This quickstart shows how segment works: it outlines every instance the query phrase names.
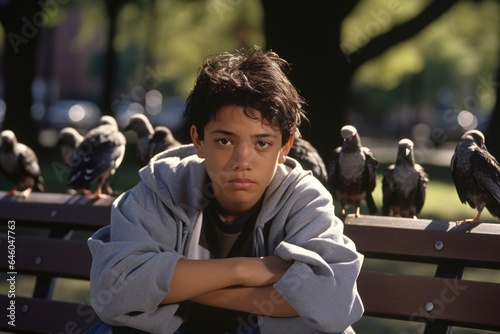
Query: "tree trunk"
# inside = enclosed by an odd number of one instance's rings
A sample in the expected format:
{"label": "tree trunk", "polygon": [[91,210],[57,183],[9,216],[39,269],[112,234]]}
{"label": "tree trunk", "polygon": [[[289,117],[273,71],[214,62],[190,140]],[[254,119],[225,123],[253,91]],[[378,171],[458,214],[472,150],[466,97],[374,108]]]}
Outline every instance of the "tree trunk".
{"label": "tree trunk", "polygon": [[5,50],[3,60],[3,65],[6,111],[5,117],[2,128],[12,130],[17,136],[19,141],[38,150],[42,149],[38,142],[36,126],[31,116],[32,95],[31,87],[35,72],[37,43],[40,32],[44,24],[43,18],[44,12],[37,1],[10,1],[4,6],[0,8],[0,19],[5,31]]}
{"label": "tree trunk", "polygon": [[497,69],[496,78],[492,78],[493,87],[495,88],[496,96],[496,102],[494,107],[492,111],[489,127],[485,136],[486,145],[490,153],[499,161],[500,161],[500,123],[500,63]]}
{"label": "tree trunk", "polygon": [[340,44],[340,34],[343,21],[359,1],[340,1],[317,0],[313,2],[277,0],[269,1],[263,0],[265,34],[267,43],[266,48],[274,50],[281,56],[292,63],[293,67],[291,78],[293,82],[308,102],[307,109],[311,125],[303,131],[304,138],[309,140],[316,147],[323,158],[327,160],[331,150],[341,144],[340,129],[347,122],[350,102],[350,88],[353,75],[360,66],[383,53],[391,47],[418,34],[423,28],[438,18],[459,0],[434,0],[417,16],[368,41],[359,51],[352,54],[344,54]]}
{"label": "tree trunk", "polygon": [[115,86],[115,77],[116,55],[113,44],[116,33],[116,20],[119,11],[124,2],[119,0],[115,1],[110,0],[105,2],[106,6],[106,10],[108,17],[108,37],[106,47],[105,60],[103,74],[104,83],[103,86],[103,93],[100,104],[103,114],[113,115],[112,108],[113,94]]}
{"label": "tree trunk", "polygon": [[266,49],[271,49],[292,64],[290,78],[307,102],[306,109],[310,123],[301,129],[303,137],[311,142],[315,146],[322,157],[326,160],[331,150],[341,143],[340,128],[345,124],[347,117],[347,102],[350,82],[352,73],[344,55],[340,49],[340,35],[342,20],[358,1],[340,2],[325,0],[312,2],[279,0],[267,1],[262,1],[264,12],[264,24],[266,40]]}

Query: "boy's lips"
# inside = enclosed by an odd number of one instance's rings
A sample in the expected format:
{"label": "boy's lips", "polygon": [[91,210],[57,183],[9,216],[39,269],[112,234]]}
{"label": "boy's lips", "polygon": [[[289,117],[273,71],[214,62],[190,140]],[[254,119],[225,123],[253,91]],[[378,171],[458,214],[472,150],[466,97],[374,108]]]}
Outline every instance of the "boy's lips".
{"label": "boy's lips", "polygon": [[233,187],[240,189],[246,189],[250,187],[256,183],[250,179],[246,178],[232,178],[234,179],[230,179],[229,182]]}

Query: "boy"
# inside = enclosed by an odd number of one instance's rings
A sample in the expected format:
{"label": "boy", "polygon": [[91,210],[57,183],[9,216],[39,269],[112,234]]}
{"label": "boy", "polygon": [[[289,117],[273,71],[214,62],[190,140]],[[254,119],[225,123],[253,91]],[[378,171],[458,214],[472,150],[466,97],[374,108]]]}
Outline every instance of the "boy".
{"label": "boy", "polygon": [[200,71],[194,88],[187,100],[185,115],[191,126],[190,132],[193,144],[166,151],[152,158],[148,166],[140,170],[141,182],[116,200],[113,206],[110,226],[100,229],[88,242],[94,259],[91,272],[91,303],[98,315],[117,332],[137,332],[129,328],[152,333],[301,333],[353,333],[350,325],[361,317],[363,309],[355,284],[363,260],[351,240],[342,235],[343,225],[335,215],[330,194],[312,174],[303,170],[295,160],[286,157],[301,122],[305,117],[302,109],[303,101],[286,76],[290,65],[275,53],[253,49],[235,54],[224,53],[206,60]]}

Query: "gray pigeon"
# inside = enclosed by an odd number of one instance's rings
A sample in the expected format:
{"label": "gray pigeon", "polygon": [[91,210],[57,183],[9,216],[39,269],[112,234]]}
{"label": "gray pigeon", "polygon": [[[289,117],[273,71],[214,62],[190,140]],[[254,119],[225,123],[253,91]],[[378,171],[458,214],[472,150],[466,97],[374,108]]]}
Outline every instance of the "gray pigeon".
{"label": "gray pigeon", "polygon": [[479,130],[470,130],[465,133],[458,142],[451,160],[451,173],[460,201],[477,210],[477,216],[472,219],[465,219],[456,223],[460,225],[466,223],[476,223],[480,222],[482,211],[486,208],[494,217],[500,217],[500,166],[497,160],[488,151],[485,145],[485,137]]}
{"label": "gray pigeon", "polygon": [[9,195],[14,196],[19,190],[21,198],[27,198],[34,189],[41,192],[45,191],[45,184],[38,161],[36,154],[30,147],[18,142],[14,132],[10,130],[5,130],[0,133],[1,146],[0,147],[0,169],[4,175],[14,183],[14,187],[9,191]]}
{"label": "gray pigeon", "polygon": [[76,162],[77,154],[76,156],[76,151],[79,145],[80,145],[84,138],[77,130],[71,127],[65,127],[60,130],[59,134],[59,138],[57,144],[60,147],[62,160],[66,166],[71,168]]}
{"label": "gray pigeon", "polygon": [[149,157],[148,160],[155,155],[165,150],[175,147],[181,146],[182,144],[176,140],[171,131],[168,127],[162,126],[156,126],[153,135],[149,141],[148,154]]}
{"label": "gray pigeon", "polygon": [[359,134],[354,126],[347,125],[341,128],[341,135],[343,139],[343,144],[332,151],[328,163],[328,178],[332,195],[341,204],[342,215],[346,215],[346,209],[350,206],[354,206],[356,218],[360,215],[360,207],[362,201],[366,201],[368,210],[371,215],[376,215],[377,209],[372,194],[376,184],[376,172],[379,164],[369,148],[362,146]]}
{"label": "gray pigeon", "polygon": [[310,170],[316,178],[318,178],[326,187],[328,184],[328,177],[326,167],[324,162],[318,152],[309,141],[306,140],[301,137],[296,137],[292,146],[288,154],[291,157],[297,160],[305,170]]}
{"label": "gray pigeon", "polygon": [[150,142],[154,134],[154,130],[152,125],[147,117],[143,114],[138,113],[131,116],[129,123],[123,131],[128,131],[133,130],[137,135],[137,156],[138,162],[141,167],[146,165],[149,161],[151,157],[150,152]]}
{"label": "gray pigeon", "polygon": [[[119,167],[125,155],[125,150],[126,140],[124,136],[119,130],[116,120],[111,116],[106,115],[101,117],[100,125],[88,132],[84,137],[84,139],[78,147],[76,152],[77,158],[77,163],[71,168],[69,178],[69,187],[88,195],[93,195],[97,198],[108,197],[101,191],[106,182],[116,171]],[[88,191],[93,183],[97,183],[97,188],[95,193]]]}
{"label": "gray pigeon", "polygon": [[415,163],[414,152],[414,143],[409,139],[401,139],[398,144],[396,163],[388,166],[384,173],[382,183],[383,203],[382,214],[386,216],[398,216],[416,219],[422,208],[425,201],[426,192],[426,188],[429,181],[428,175],[422,166]]}

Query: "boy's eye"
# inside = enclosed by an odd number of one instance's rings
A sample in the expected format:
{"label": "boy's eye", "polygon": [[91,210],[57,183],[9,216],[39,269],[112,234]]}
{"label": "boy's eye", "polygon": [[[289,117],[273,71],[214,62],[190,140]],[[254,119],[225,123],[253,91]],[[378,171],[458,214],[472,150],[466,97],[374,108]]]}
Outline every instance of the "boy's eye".
{"label": "boy's eye", "polygon": [[226,139],[218,139],[215,141],[224,146],[230,145],[228,144],[231,144],[230,140]]}
{"label": "boy's eye", "polygon": [[260,148],[266,148],[270,146],[271,144],[269,142],[263,141],[259,141],[258,143],[257,141],[257,146]]}

